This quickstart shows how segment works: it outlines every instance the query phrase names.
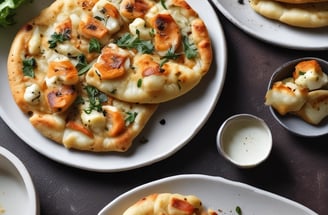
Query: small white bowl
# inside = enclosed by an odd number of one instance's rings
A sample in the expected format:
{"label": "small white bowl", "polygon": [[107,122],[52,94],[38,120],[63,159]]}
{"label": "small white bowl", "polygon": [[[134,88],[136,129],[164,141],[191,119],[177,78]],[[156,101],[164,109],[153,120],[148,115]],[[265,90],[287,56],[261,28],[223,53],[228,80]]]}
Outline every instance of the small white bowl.
{"label": "small white bowl", "polygon": [[[280,115],[272,106],[269,106],[269,110],[277,122],[283,127],[290,132],[299,136],[308,137],[316,137],[326,135],[328,134],[328,118],[324,119],[319,125],[312,125],[306,122],[302,119],[300,117],[289,114],[287,114],[284,116]],[[300,58],[289,61],[280,66],[275,70],[270,79],[267,90],[270,90],[273,84],[278,81],[282,80],[288,77],[292,77],[292,74],[295,69],[295,66],[300,62],[307,60],[317,60],[322,68],[323,72],[328,73],[328,62],[322,59],[313,57],[303,57],[305,58]]]}
{"label": "small white bowl", "polygon": [[0,214],[6,215],[23,214],[35,215],[39,214],[39,206],[38,201],[33,182],[27,170],[21,161],[13,154],[6,149],[0,146]]}
{"label": "small white bowl", "polygon": [[271,132],[269,128],[265,122],[260,118],[250,114],[237,114],[227,119],[221,126],[218,132],[217,137],[217,146],[219,151],[223,157],[237,166],[243,168],[247,168],[254,167],[266,160],[269,155],[271,151],[272,145],[272,137]]}

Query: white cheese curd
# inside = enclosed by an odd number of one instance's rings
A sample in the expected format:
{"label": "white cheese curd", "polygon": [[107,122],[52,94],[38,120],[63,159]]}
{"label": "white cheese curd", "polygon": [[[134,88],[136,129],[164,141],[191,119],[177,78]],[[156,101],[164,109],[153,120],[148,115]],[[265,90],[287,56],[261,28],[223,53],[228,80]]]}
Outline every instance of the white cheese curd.
{"label": "white cheese curd", "polygon": [[309,90],[313,90],[321,88],[323,86],[328,83],[328,78],[326,74],[317,72],[315,69],[311,69],[305,72],[304,73],[304,74],[299,76],[295,81],[296,84],[303,87],[307,87]]}
{"label": "white cheese curd", "polygon": [[[112,17],[107,17],[106,14],[104,14],[103,10],[105,5],[107,4],[111,4],[106,0],[101,0],[97,2],[92,9],[92,11],[93,17],[97,17],[100,18],[108,30],[110,34],[113,34],[120,30],[122,23],[120,16],[116,18]],[[117,6],[113,4],[112,5],[116,7],[117,9]]]}
{"label": "white cheese curd", "polygon": [[38,54],[40,52],[41,40],[41,36],[40,32],[39,27],[36,27],[34,31],[33,32],[31,39],[29,40],[28,47],[28,52],[33,55]]}
{"label": "white cheese curd", "polygon": [[40,88],[37,84],[31,84],[33,85],[29,86],[25,89],[24,96],[24,100],[28,103],[34,105],[39,104],[40,100],[41,93]]}
{"label": "white cheese curd", "polygon": [[136,18],[133,22],[129,24],[129,30],[131,34],[135,35],[139,34],[140,39],[145,40],[150,40],[151,38],[151,33],[150,33],[152,29],[146,26],[146,23],[144,19],[140,18]]}
{"label": "white cheese curd", "polygon": [[81,119],[83,124],[91,129],[96,132],[101,132],[104,128],[106,124],[106,118],[102,112],[97,112],[99,111],[92,110],[91,113],[86,113],[83,109],[81,112]]}
{"label": "white cheese curd", "polygon": [[84,148],[93,144],[93,139],[84,134],[83,133],[72,129],[66,128],[64,132],[63,139],[63,145],[68,148],[72,148],[74,146],[75,148],[79,148],[80,147]]}
{"label": "white cheese curd", "polygon": [[144,77],[142,83],[142,88],[149,92],[153,91],[157,91],[162,89],[166,82],[166,77],[159,75],[152,75],[150,76]]}
{"label": "white cheese curd", "polygon": [[60,78],[59,80],[59,76],[54,76],[50,77],[45,77],[45,82],[47,87],[50,88],[59,86],[61,83]]}

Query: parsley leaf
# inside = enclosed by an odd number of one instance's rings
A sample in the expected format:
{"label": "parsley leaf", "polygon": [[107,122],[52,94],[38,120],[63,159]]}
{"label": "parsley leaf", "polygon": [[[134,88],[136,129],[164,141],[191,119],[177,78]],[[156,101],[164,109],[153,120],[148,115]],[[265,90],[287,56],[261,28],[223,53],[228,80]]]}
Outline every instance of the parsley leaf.
{"label": "parsley leaf", "polygon": [[33,58],[28,58],[23,60],[23,72],[24,76],[26,76],[34,78],[35,74],[34,72],[34,68],[36,68],[36,60]]}
{"label": "parsley leaf", "polygon": [[188,59],[191,59],[196,57],[198,53],[197,50],[197,46],[196,48],[195,44],[190,43],[187,36],[184,36],[183,39],[183,46],[185,54]]}
{"label": "parsley leaf", "polygon": [[238,215],[242,215],[242,211],[240,207],[238,206],[236,206],[235,211],[236,211]]}
{"label": "parsley leaf", "polygon": [[77,66],[75,66],[78,71],[78,75],[80,76],[84,74],[90,69],[92,65],[91,62],[89,65],[88,63],[85,56],[82,54],[77,56],[78,63],[75,65]]}
{"label": "parsley leaf", "polygon": [[135,120],[138,114],[137,112],[126,112],[127,116],[125,119],[126,126],[127,126],[133,123]]}
{"label": "parsley leaf", "polygon": [[138,79],[137,83],[137,87],[140,88],[142,85],[142,79]]}
{"label": "parsley leaf", "polygon": [[94,38],[92,38],[89,42],[89,52],[92,53],[92,52],[99,53],[101,52],[101,45],[99,41],[100,40],[98,40]]}
{"label": "parsley leaf", "polygon": [[165,4],[165,0],[162,0],[160,1],[162,6],[163,6],[163,8],[167,10],[167,8]]}
{"label": "parsley leaf", "polygon": [[171,47],[163,57],[161,57],[162,61],[161,60],[160,67],[161,67],[167,62],[172,59],[172,60],[176,60],[181,54],[179,54],[175,53],[175,50]]}
{"label": "parsley leaf", "polygon": [[49,48],[53,49],[53,48],[57,47],[57,43],[63,43],[65,41],[70,40],[71,36],[70,37],[71,31],[70,29],[66,29],[61,33],[54,32],[51,36],[51,38],[48,42],[49,44]]}
{"label": "parsley leaf", "polygon": [[116,41],[116,43],[119,47],[123,48],[132,49],[137,49],[138,52],[145,54],[149,54],[153,53],[154,49],[154,47],[151,41],[141,40],[138,35],[133,35],[129,33],[126,33],[120,38]]}
{"label": "parsley leaf", "polygon": [[103,93],[96,88],[91,86],[86,86],[84,89],[86,90],[89,100],[89,106],[88,108],[84,110],[87,114],[89,114],[94,110],[100,112],[102,111],[102,103],[106,102],[108,99],[107,95]]}

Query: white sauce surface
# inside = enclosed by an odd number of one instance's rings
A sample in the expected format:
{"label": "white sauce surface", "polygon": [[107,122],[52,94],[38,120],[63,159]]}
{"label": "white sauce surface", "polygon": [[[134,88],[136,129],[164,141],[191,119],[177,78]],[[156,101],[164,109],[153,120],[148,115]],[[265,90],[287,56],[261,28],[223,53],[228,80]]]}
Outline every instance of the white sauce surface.
{"label": "white sauce surface", "polygon": [[245,165],[249,165],[260,162],[260,161],[267,156],[271,148],[270,144],[271,144],[270,136],[267,130],[258,122],[251,120],[241,120],[236,123],[232,123],[226,128],[225,133],[222,138],[223,143],[222,146],[223,151],[234,161],[238,164]]}
{"label": "white sauce surface", "polygon": [[4,171],[0,169],[0,201],[1,205],[0,210],[0,214],[8,215],[13,214],[24,214],[28,211],[30,211],[29,209],[29,205],[30,203],[25,189],[24,182],[20,180],[19,181],[16,177],[6,173],[7,172],[1,172]]}

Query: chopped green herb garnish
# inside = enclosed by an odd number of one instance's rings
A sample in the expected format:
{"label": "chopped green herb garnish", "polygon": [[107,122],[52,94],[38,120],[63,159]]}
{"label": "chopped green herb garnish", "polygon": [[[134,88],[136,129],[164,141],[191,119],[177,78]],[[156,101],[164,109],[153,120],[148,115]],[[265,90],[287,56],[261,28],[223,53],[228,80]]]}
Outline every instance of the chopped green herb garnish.
{"label": "chopped green herb garnish", "polygon": [[154,37],[155,35],[155,30],[152,28],[149,32],[150,37]]}
{"label": "chopped green herb garnish", "polygon": [[127,126],[133,123],[135,120],[138,114],[137,112],[126,112],[127,117],[125,119],[126,126]]}
{"label": "chopped green herb garnish", "polygon": [[106,102],[108,99],[107,95],[103,93],[94,87],[90,86],[86,86],[84,89],[86,90],[89,100],[89,106],[88,108],[84,110],[87,114],[89,114],[94,110],[100,112],[102,111],[102,103]]}
{"label": "chopped green herb garnish", "polygon": [[89,52],[92,53],[92,52],[96,53],[100,53],[101,51],[101,43],[99,42],[100,41],[94,38],[92,38],[89,42]]}
{"label": "chopped green herb garnish", "polygon": [[49,48],[55,48],[57,45],[57,43],[63,43],[65,41],[70,40],[71,36],[70,37],[71,31],[70,29],[65,29],[64,32],[60,33],[58,33],[56,32],[51,35],[51,39],[48,41],[49,45]]}
{"label": "chopped green herb garnish", "polygon": [[198,53],[197,50],[197,46],[196,48],[195,44],[190,43],[188,38],[189,37],[185,36],[183,38],[183,44],[184,52],[187,58],[190,59],[194,58],[196,57]]}
{"label": "chopped green herb garnish", "polygon": [[77,58],[78,62],[75,67],[78,71],[78,75],[80,76],[84,74],[91,68],[92,64],[87,62],[86,57],[82,54],[80,55],[78,55]]}
{"label": "chopped green herb garnish", "polygon": [[238,205],[235,209],[235,210],[238,215],[242,215],[242,211],[240,207]]}
{"label": "chopped green herb garnish", "polygon": [[171,59],[174,60],[175,60],[182,54],[178,54],[174,52],[176,51],[171,47],[163,57],[161,58],[162,60],[160,64],[160,68],[161,67],[167,62]]}
{"label": "chopped green herb garnish", "polygon": [[160,1],[162,6],[163,6],[163,8],[167,10],[167,8],[165,4],[165,0],[162,0]]}
{"label": "chopped green herb garnish", "polygon": [[142,84],[142,79],[139,79],[137,82],[137,87],[140,88]]}
{"label": "chopped green herb garnish", "polygon": [[26,76],[34,78],[35,75],[34,70],[35,66],[36,68],[36,60],[33,58],[27,58],[23,60],[23,72],[24,76]]}
{"label": "chopped green herb garnish", "polygon": [[299,75],[305,75],[306,73],[307,72],[299,71]]}
{"label": "chopped green herb garnish", "polygon": [[126,33],[120,38],[116,41],[116,43],[119,47],[123,48],[132,49],[137,49],[138,52],[145,54],[149,54],[153,53],[154,49],[154,47],[151,41],[141,40],[138,35],[133,35],[129,33]]}

